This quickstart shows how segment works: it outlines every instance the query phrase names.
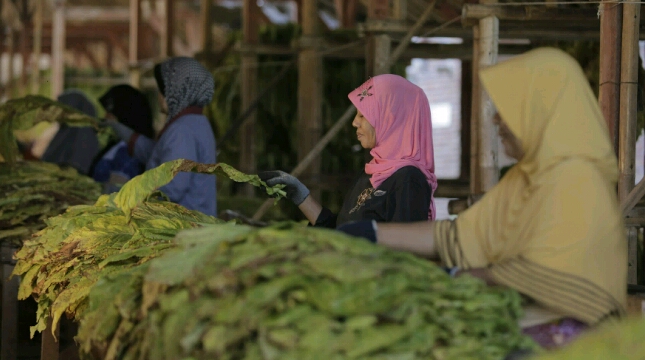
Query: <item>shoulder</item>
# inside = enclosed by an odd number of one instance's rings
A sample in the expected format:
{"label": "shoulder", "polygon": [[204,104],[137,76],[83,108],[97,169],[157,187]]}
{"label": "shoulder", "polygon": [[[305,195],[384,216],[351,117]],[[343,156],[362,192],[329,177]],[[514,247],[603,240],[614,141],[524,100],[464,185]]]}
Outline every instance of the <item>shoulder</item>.
{"label": "shoulder", "polygon": [[203,137],[208,136],[213,137],[213,134],[211,126],[206,116],[195,114],[188,114],[177,119],[167,126],[164,132],[163,136],[169,135],[173,136],[184,135],[193,135],[197,137]]}
{"label": "shoulder", "polygon": [[405,183],[412,182],[416,183],[427,184],[427,180],[425,176],[421,170],[414,166],[410,165],[411,166],[406,166],[399,169],[391,175],[388,179],[388,181],[392,181],[395,183]]}

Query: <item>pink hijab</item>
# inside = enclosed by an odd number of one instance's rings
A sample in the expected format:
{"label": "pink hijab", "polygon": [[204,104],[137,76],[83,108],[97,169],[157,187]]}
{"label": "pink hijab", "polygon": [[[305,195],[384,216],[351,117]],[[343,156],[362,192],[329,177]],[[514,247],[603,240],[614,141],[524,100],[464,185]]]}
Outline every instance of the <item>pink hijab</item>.
{"label": "pink hijab", "polygon": [[[389,74],[383,74],[370,79],[348,95],[349,99],[375,129],[376,144],[370,152],[373,158],[365,167],[365,172],[371,176],[371,183],[374,188],[378,188],[384,181],[401,168],[410,165],[417,167],[425,176],[434,195],[437,185],[437,180],[434,171],[434,160],[431,117],[429,103],[426,95],[422,89],[400,76]],[[434,220],[436,214],[433,195],[429,210],[429,220]]]}

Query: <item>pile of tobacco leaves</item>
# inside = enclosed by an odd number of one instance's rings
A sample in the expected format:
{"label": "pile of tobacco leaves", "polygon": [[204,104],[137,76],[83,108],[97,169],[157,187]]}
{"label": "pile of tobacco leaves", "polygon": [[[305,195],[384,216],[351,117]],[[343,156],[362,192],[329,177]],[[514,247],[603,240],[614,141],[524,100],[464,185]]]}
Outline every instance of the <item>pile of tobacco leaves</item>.
{"label": "pile of tobacco leaves", "polygon": [[101,279],[90,291],[87,314],[81,321],[78,337],[82,357],[89,359],[253,359],[271,360],[393,359],[502,359],[514,349],[534,348],[534,343],[522,335],[517,322],[521,314],[521,297],[515,291],[489,287],[479,280],[468,276],[452,279],[438,266],[409,254],[393,251],[332,230],[312,228],[292,223],[282,223],[259,229],[242,225],[220,224],[182,232],[173,240],[176,247],[145,264],[113,273]]}
{"label": "pile of tobacco leaves", "polygon": [[18,261],[13,273],[22,277],[18,295],[20,300],[32,296],[38,301],[37,323],[32,329],[32,334],[45,329],[50,318],[53,322],[52,332],[64,313],[77,320],[81,319],[88,308],[88,294],[98,280],[113,273],[141,265],[174,246],[172,239],[181,230],[222,222],[215,218],[196,211],[191,211],[165,200],[156,189],[168,183],[180,170],[225,175],[236,181],[247,182],[257,186],[265,186],[268,195],[283,195],[279,187],[269,188],[256,176],[243,174],[225,164],[206,165],[184,160],[177,160],[166,163],[131,180],[118,193],[101,196],[94,205],[82,205],[69,208],[64,214],[45,220],[47,227],[25,242],[15,256]]}
{"label": "pile of tobacco leaves", "polygon": [[79,174],[72,168],[62,168],[53,164],[29,161],[16,163],[12,166],[7,163],[0,163],[0,242],[9,242],[14,246],[20,247],[22,241],[46,226],[44,220],[48,218],[63,213],[69,206],[94,203],[101,194],[100,186],[91,179]]}

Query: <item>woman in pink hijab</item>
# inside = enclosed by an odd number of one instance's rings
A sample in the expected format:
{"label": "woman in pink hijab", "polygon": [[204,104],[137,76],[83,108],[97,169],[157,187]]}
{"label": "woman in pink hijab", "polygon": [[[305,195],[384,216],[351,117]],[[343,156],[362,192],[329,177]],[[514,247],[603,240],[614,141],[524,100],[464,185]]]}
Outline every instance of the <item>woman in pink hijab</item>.
{"label": "woman in pink hijab", "polygon": [[270,186],[281,184],[286,186],[287,197],[295,203],[314,226],[334,228],[349,222],[364,220],[374,220],[378,222],[411,222],[435,219],[435,212],[433,195],[437,185],[434,169],[432,130],[429,102],[423,90],[402,77],[390,74],[383,74],[370,79],[347,96],[358,111],[351,125],[357,129],[357,138],[363,148],[369,149],[373,159],[365,165],[365,173],[360,177],[347,196],[339,214],[335,214],[320,205],[309,196],[309,190],[296,178],[281,171],[269,171],[259,175]]}

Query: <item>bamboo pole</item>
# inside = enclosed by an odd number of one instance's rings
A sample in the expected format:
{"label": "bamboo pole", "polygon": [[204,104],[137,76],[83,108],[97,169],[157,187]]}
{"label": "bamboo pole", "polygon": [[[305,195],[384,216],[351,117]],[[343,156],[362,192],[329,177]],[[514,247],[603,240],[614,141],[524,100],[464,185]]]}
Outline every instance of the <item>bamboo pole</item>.
{"label": "bamboo pole", "polygon": [[[355,110],[354,106],[350,105],[343,114],[332,127],[314,147],[310,151],[302,160],[291,173],[292,176],[298,177],[302,172],[313,160],[319,156],[322,151],[327,145],[347,123],[351,120]],[[427,20],[422,17],[417,20],[417,21],[413,27],[409,29],[407,34],[394,51],[392,57],[396,54],[401,54],[410,43],[411,38],[415,35],[415,31]],[[259,221],[270,208],[273,204],[273,199],[267,199],[252,217],[253,221]],[[397,58],[392,58],[389,62],[394,63],[399,59]],[[430,31],[426,34],[429,35],[434,31]]]}
{"label": "bamboo pole", "polygon": [[55,0],[54,3],[52,38],[52,67],[51,94],[53,98],[57,98],[64,90],[64,75],[65,65],[64,58],[66,45],[65,38],[65,0]]}
{"label": "bamboo pole", "polygon": [[210,15],[212,8],[212,0],[201,0],[200,8],[201,16],[202,43],[202,52],[205,54],[211,53],[213,51],[212,32],[212,24]]}
{"label": "bamboo pole", "polygon": [[471,194],[478,194],[483,192],[481,189],[481,170],[479,166],[479,134],[480,132],[479,125],[481,97],[478,95],[481,94],[481,87],[479,75],[480,44],[479,40],[480,36],[479,25],[473,26],[473,55],[471,76],[472,74],[471,111],[470,134],[470,188]]}
{"label": "bamboo pole", "polygon": [[44,0],[35,0],[34,19],[33,46],[33,57],[31,75],[31,93],[38,94],[40,87],[40,63],[42,52],[42,43],[43,21],[44,14],[43,13]]}
{"label": "bamboo pole", "polygon": [[15,52],[15,33],[13,28],[9,28],[7,33],[8,51],[8,79],[6,85],[6,91],[9,99],[13,97],[14,88],[15,70],[14,64]]}
{"label": "bamboo pole", "polygon": [[622,18],[623,14],[622,9],[622,4],[608,1],[600,6],[600,46],[599,103],[609,129],[610,136],[614,145],[616,152],[618,151],[618,143],[617,139],[618,133],[620,94],[620,88],[621,40]]}
{"label": "bamboo pole", "polygon": [[[640,16],[640,4],[634,0],[627,0],[623,5],[622,39],[621,50],[621,70],[619,124],[619,142],[618,146],[619,170],[618,195],[621,200],[626,198],[634,187],[635,177],[635,154],[637,111],[637,101],[638,85],[639,49],[638,45]],[[637,227],[628,227],[627,231],[629,267],[628,272],[628,283],[637,285],[638,277],[638,240]]]}
{"label": "bamboo pole", "polygon": [[139,57],[140,30],[141,14],[141,0],[130,0],[129,5],[130,5],[129,10],[130,17],[129,26],[128,59],[129,65],[129,84],[135,88],[141,88],[141,71],[138,65]]}

